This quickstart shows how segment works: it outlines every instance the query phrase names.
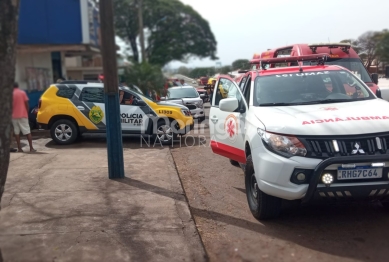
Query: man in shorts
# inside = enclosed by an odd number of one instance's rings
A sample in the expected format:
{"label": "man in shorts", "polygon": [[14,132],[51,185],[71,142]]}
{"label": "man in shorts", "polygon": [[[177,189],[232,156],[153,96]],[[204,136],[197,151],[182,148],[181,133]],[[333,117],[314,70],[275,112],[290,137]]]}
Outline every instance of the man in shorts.
{"label": "man in shorts", "polygon": [[18,152],[23,152],[20,142],[20,131],[22,134],[27,136],[28,144],[29,142],[30,152],[37,152],[33,147],[32,142],[32,138],[29,123],[28,116],[29,106],[28,102],[28,98],[25,92],[19,89],[18,83],[15,82],[13,92],[13,106],[12,121],[16,142],[17,142]]}

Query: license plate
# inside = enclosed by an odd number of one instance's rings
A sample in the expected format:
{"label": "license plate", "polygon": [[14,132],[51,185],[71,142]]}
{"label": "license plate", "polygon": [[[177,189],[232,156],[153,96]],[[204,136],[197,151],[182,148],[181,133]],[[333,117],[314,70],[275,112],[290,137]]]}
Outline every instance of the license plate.
{"label": "license plate", "polygon": [[362,179],[369,179],[382,178],[383,169],[381,168],[373,168],[369,166],[358,166],[354,168],[345,168],[339,167],[338,170],[338,180],[343,180]]}

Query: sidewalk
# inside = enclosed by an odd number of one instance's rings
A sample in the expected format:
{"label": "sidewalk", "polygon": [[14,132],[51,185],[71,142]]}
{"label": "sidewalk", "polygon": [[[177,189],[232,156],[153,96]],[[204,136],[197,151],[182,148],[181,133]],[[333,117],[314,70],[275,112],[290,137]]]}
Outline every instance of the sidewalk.
{"label": "sidewalk", "polygon": [[165,149],[125,149],[124,154],[126,178],[121,180],[108,180],[106,148],[64,148],[41,148],[37,154],[12,153],[9,171],[0,213],[0,247],[5,261],[206,261],[206,255],[193,221],[169,150]]}

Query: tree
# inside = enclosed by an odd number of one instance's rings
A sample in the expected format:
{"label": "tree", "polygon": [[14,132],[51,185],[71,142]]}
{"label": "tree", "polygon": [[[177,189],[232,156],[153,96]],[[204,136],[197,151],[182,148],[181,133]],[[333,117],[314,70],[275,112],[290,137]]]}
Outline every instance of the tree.
{"label": "tree", "polygon": [[0,87],[1,91],[0,100],[0,202],[3,194],[9,165],[10,156],[11,126],[12,104],[12,100],[13,84],[15,80],[16,47],[17,41],[19,6],[19,0],[1,0],[0,3],[0,73]]}
{"label": "tree", "polygon": [[[176,60],[183,61],[193,56],[201,58],[209,57],[216,60],[216,49],[217,43],[207,21],[200,16],[196,11],[189,6],[185,5],[178,0],[143,0],[143,13],[144,29],[146,29],[146,51],[147,61],[153,64],[157,64],[163,66],[171,61]],[[137,15],[138,17],[136,0],[114,0],[115,8],[115,25],[117,32],[120,36],[129,40],[134,56],[134,61],[139,62],[139,52],[136,40],[139,33]]]}
{"label": "tree", "polygon": [[220,73],[223,74],[227,74],[232,71],[231,68],[232,70],[231,66],[224,66],[220,69]]}
{"label": "tree", "polygon": [[239,60],[235,60],[232,64],[232,69],[234,70],[243,69],[241,70],[248,69],[250,68],[250,64],[249,60],[245,59],[237,59]]}
{"label": "tree", "polygon": [[160,91],[163,87],[164,81],[164,77],[161,70],[160,66],[153,65],[145,62],[141,62],[143,63],[136,64],[127,69],[124,75],[124,79],[126,83],[133,84],[139,87],[145,94],[150,90]]}
{"label": "tree", "polygon": [[195,68],[190,72],[189,76],[192,78],[197,78],[205,76],[212,76],[216,74],[216,71],[214,67],[202,67],[200,68]]}
{"label": "tree", "polygon": [[385,31],[387,32],[384,32],[378,45],[378,47],[377,54],[381,61],[389,64],[389,31]]}
{"label": "tree", "polygon": [[360,49],[359,55],[364,59],[366,68],[369,69],[373,62],[377,57],[377,49],[380,41],[383,34],[383,32],[379,32],[369,31],[360,36],[357,40],[358,42],[358,46]]}
{"label": "tree", "polygon": [[182,66],[178,68],[177,73],[185,76],[189,76],[190,71],[187,67],[183,66]]}

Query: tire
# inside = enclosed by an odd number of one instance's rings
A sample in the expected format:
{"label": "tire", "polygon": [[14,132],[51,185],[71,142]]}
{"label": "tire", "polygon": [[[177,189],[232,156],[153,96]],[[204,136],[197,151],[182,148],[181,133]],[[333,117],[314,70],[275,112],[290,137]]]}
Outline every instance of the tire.
{"label": "tire", "polygon": [[[175,131],[174,133],[175,128],[171,126],[173,125],[172,124],[168,119],[160,119],[157,124],[157,128],[156,132],[157,132],[155,135],[162,145],[168,145],[172,144],[173,140],[177,140],[176,139],[178,135]],[[169,128],[171,130],[168,132]]]}
{"label": "tire", "polygon": [[52,139],[58,144],[61,145],[66,145],[74,143],[77,140],[78,136],[78,128],[75,123],[69,120],[65,119],[60,119],[55,122],[51,127],[50,131]]}
{"label": "tire", "polygon": [[231,164],[231,165],[236,166],[241,166],[238,164],[240,163],[234,160],[230,159],[229,160]]}
{"label": "tire", "polygon": [[280,215],[282,202],[280,198],[268,195],[261,191],[260,190],[257,185],[254,171],[252,159],[251,154],[247,158],[245,169],[245,180],[246,194],[249,207],[252,214],[257,220],[267,220],[271,219],[276,218]]}

